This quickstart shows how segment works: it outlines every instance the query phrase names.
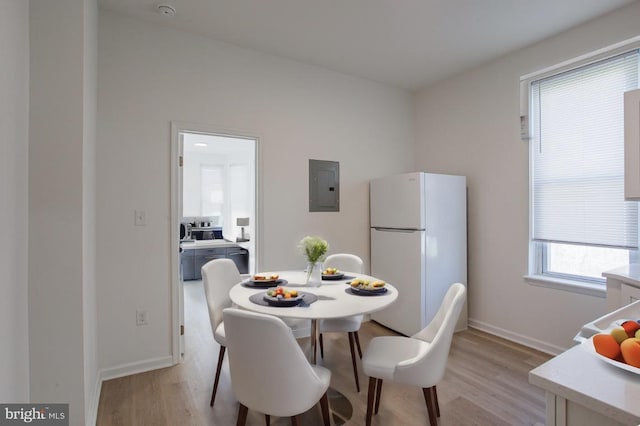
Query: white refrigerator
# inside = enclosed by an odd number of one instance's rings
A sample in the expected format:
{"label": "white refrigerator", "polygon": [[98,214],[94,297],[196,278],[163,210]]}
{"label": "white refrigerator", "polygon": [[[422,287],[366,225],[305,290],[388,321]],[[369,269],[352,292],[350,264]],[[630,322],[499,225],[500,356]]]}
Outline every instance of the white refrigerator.
{"label": "white refrigerator", "polygon": [[[435,315],[450,285],[457,282],[467,285],[466,177],[416,172],[380,178],[370,182],[371,268],[371,275],[389,282],[398,289],[399,295],[396,302],[384,310],[371,315],[373,320],[397,332],[410,336],[424,328]],[[466,303],[456,329],[466,329],[467,319]]]}

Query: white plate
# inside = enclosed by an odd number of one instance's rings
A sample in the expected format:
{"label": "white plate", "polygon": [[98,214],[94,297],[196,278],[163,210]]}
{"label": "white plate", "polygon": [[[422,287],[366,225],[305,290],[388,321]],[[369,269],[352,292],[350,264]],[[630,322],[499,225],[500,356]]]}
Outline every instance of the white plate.
{"label": "white plate", "polygon": [[593,354],[597,357],[610,364],[617,367],[631,372],[640,375],[640,368],[637,368],[625,363],[619,362],[612,359],[606,357],[596,352],[593,342],[593,336],[592,336],[581,344],[587,351]]}

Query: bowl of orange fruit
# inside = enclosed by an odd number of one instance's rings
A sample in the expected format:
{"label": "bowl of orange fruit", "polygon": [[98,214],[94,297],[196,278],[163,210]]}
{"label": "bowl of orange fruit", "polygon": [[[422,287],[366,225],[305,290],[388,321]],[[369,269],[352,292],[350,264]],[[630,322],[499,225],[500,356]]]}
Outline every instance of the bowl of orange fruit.
{"label": "bowl of orange fruit", "polygon": [[584,343],[589,350],[592,349],[595,354],[605,361],[615,366],[640,375],[640,320],[628,319],[615,321],[613,326],[606,332],[596,334],[590,338]]}

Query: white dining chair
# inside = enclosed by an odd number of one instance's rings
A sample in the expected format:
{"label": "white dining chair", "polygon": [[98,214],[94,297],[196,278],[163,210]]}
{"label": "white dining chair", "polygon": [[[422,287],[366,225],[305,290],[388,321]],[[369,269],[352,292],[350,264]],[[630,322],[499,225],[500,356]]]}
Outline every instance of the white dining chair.
{"label": "white dining chair", "polygon": [[438,311],[430,323],[422,330],[411,337],[397,336],[383,336],[372,339],[366,348],[362,361],[364,372],[370,377],[369,382],[366,418],[366,426],[371,424],[375,392],[375,411],[377,415],[380,401],[382,382],[386,380],[422,388],[431,426],[436,426],[440,412],[437,397],[436,385],[443,377],[455,327],[466,299],[466,289],[463,284],[455,283],[448,290]]}
{"label": "white dining chair", "polygon": [[[347,333],[351,352],[352,364],[357,391],[360,391],[356,360],[354,346],[354,342],[357,347],[359,357],[362,358],[362,353],[358,333],[363,320],[363,315],[358,315],[342,318],[321,320],[318,325],[319,335],[320,352],[322,359],[324,356],[323,337],[323,333],[336,332],[342,332]],[[360,274],[364,274],[364,264],[360,257],[352,254],[346,254],[342,253],[330,255],[324,260],[324,268],[331,267],[336,268],[341,272]]]}
{"label": "white dining chair", "polygon": [[298,425],[298,415],[305,412],[320,402],[324,425],[328,426],[330,422],[327,392],[332,373],[324,367],[310,364],[289,327],[279,317],[232,308],[226,308],[224,312],[227,345],[229,352],[229,363],[233,392],[240,403],[237,424],[244,426],[249,408],[266,415],[267,425],[270,421],[270,416],[290,417],[292,425]]}
{"label": "white dining chair", "polygon": [[[242,281],[242,277],[233,260],[223,258],[209,261],[201,268],[204,289],[207,302],[210,321],[214,339],[220,346],[210,405],[214,405],[226,348],[225,328],[223,320],[222,309],[233,306],[229,294],[231,288]],[[286,323],[291,329],[296,339],[310,337],[310,320],[298,319],[287,319]]]}
{"label": "white dining chair", "polygon": [[236,265],[231,259],[222,258],[211,260],[201,268],[204,288],[208,307],[210,321],[214,339],[220,346],[217,365],[211,399],[210,406],[214,405],[218,385],[226,348],[225,326],[223,320],[223,309],[232,306],[232,302],[229,296],[229,292],[233,286],[241,282],[241,277]]}

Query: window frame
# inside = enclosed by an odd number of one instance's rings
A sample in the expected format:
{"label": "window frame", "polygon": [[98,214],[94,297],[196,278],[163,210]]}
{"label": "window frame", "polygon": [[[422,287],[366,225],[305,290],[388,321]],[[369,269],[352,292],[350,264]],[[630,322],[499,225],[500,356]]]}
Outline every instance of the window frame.
{"label": "window frame", "polygon": [[[606,297],[606,282],[604,278],[600,279],[553,272],[545,272],[546,268],[548,252],[548,242],[534,241],[533,236],[533,171],[532,150],[536,148],[531,143],[529,118],[531,114],[532,106],[529,96],[531,92],[531,83],[535,81],[576,69],[586,65],[612,58],[625,53],[640,49],[640,36],[632,38],[562,62],[553,66],[520,77],[520,125],[521,139],[529,144],[529,157],[528,164],[529,170],[528,183],[529,201],[528,274],[523,277],[529,284],[553,288],[600,297]],[[629,250],[629,263],[637,262],[640,258],[639,250]]]}
{"label": "window frame", "polygon": [[[552,242],[536,241],[532,241],[535,245],[536,269],[535,268],[536,274],[547,277],[551,279],[556,278],[562,280],[567,280],[597,285],[605,285],[606,281],[604,277],[600,278],[558,272],[548,271],[548,261],[549,255],[548,253],[549,249],[548,245]],[[632,250],[628,249],[627,251],[629,256],[628,263],[638,263],[638,250]],[[575,244],[579,246],[588,246],[586,245]]]}

